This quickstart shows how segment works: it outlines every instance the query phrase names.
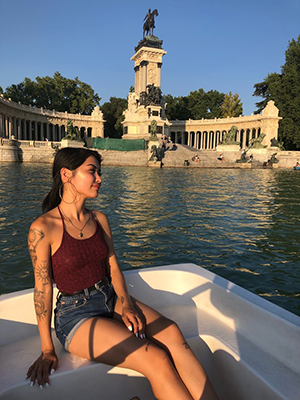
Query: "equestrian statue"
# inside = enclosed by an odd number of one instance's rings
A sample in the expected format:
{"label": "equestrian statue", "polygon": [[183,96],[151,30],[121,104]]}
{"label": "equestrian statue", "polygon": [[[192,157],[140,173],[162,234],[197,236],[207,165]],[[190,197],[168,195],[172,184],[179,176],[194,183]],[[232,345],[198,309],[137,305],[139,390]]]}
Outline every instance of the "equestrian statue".
{"label": "equestrian statue", "polygon": [[154,17],[158,16],[159,15],[157,9],[154,9],[151,13],[151,9],[149,9],[147,14],[144,19],[145,22],[143,26],[143,39],[145,36],[145,31],[147,36],[151,32],[152,37],[153,35],[153,30],[155,27],[154,21]]}

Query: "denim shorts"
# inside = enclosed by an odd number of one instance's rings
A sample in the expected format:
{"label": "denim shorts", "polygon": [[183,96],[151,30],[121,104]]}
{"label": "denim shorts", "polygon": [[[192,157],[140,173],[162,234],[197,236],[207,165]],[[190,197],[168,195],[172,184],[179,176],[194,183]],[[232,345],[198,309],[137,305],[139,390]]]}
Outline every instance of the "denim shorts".
{"label": "denim shorts", "polygon": [[67,351],[71,341],[77,330],[85,321],[93,317],[101,317],[112,318],[116,301],[116,294],[111,283],[108,285],[104,286],[99,289],[90,290],[88,297],[84,293],[71,296],[64,296],[59,293],[57,298],[56,307],[54,311],[54,320],[56,335],[59,340]]}

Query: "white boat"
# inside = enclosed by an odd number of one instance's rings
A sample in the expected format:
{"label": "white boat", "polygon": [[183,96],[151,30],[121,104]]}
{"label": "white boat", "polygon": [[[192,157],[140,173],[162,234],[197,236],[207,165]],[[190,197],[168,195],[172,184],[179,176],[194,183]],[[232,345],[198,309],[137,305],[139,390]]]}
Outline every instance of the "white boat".
{"label": "white boat", "polygon": [[[300,400],[300,318],[293,314],[210,272],[194,264],[180,264],[146,269],[125,271],[125,276],[132,295],[155,308],[178,323],[189,343],[203,364],[221,399],[228,400]],[[58,370],[51,377],[50,387],[41,390],[37,384],[31,387],[25,377],[27,369],[40,353],[40,344],[33,302],[32,289],[0,296],[1,330],[1,353],[0,396],[1,400],[35,399],[110,400],[128,400],[137,395],[142,400],[154,400],[149,383],[142,375],[131,370],[94,363],[65,352],[53,333],[56,350],[60,361]]]}

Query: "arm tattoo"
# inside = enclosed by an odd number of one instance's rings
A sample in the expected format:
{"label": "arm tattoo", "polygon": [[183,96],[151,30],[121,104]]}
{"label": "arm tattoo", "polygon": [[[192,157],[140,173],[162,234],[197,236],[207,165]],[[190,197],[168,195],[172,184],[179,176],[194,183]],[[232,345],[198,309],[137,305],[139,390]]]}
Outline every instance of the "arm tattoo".
{"label": "arm tattoo", "polygon": [[185,346],[185,349],[189,349],[190,347],[186,341],[183,343],[183,346]]}
{"label": "arm tattoo", "polygon": [[145,351],[148,352],[148,349],[151,343],[149,341],[146,346]]}
{"label": "arm tattoo", "polygon": [[33,266],[35,268],[36,261],[37,259],[36,250],[39,243],[45,236],[44,232],[41,230],[35,229],[31,229],[29,230],[28,241],[28,246],[30,255],[32,260]]}
{"label": "arm tattoo", "polygon": [[36,267],[36,279],[40,281],[44,285],[51,283],[51,274],[50,267],[47,261],[42,261],[39,266]]}
{"label": "arm tattoo", "polygon": [[34,298],[36,299],[42,297],[42,296],[44,293],[45,292],[38,290],[36,287],[34,290]]}
{"label": "arm tattoo", "polygon": [[122,295],[120,299],[122,304],[124,303],[124,297]]}
{"label": "arm tattoo", "polygon": [[43,300],[43,294],[44,292],[39,290],[35,288],[34,291],[34,299],[36,314],[38,319],[41,320],[45,318],[47,313],[47,312],[44,301]]}

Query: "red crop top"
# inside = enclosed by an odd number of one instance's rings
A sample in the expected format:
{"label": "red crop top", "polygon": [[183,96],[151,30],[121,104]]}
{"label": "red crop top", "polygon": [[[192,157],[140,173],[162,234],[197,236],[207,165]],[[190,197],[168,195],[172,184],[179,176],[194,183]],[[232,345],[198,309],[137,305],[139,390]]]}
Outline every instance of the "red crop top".
{"label": "red crop top", "polygon": [[106,260],[108,253],[108,246],[104,239],[102,229],[92,212],[91,214],[95,220],[96,232],[89,238],[81,240],[73,238],[66,230],[63,217],[58,207],[62,220],[63,226],[63,235],[61,245],[51,257],[52,265],[53,278],[59,290],[63,292],[70,293],[84,289],[93,285],[102,279],[106,276]]}

